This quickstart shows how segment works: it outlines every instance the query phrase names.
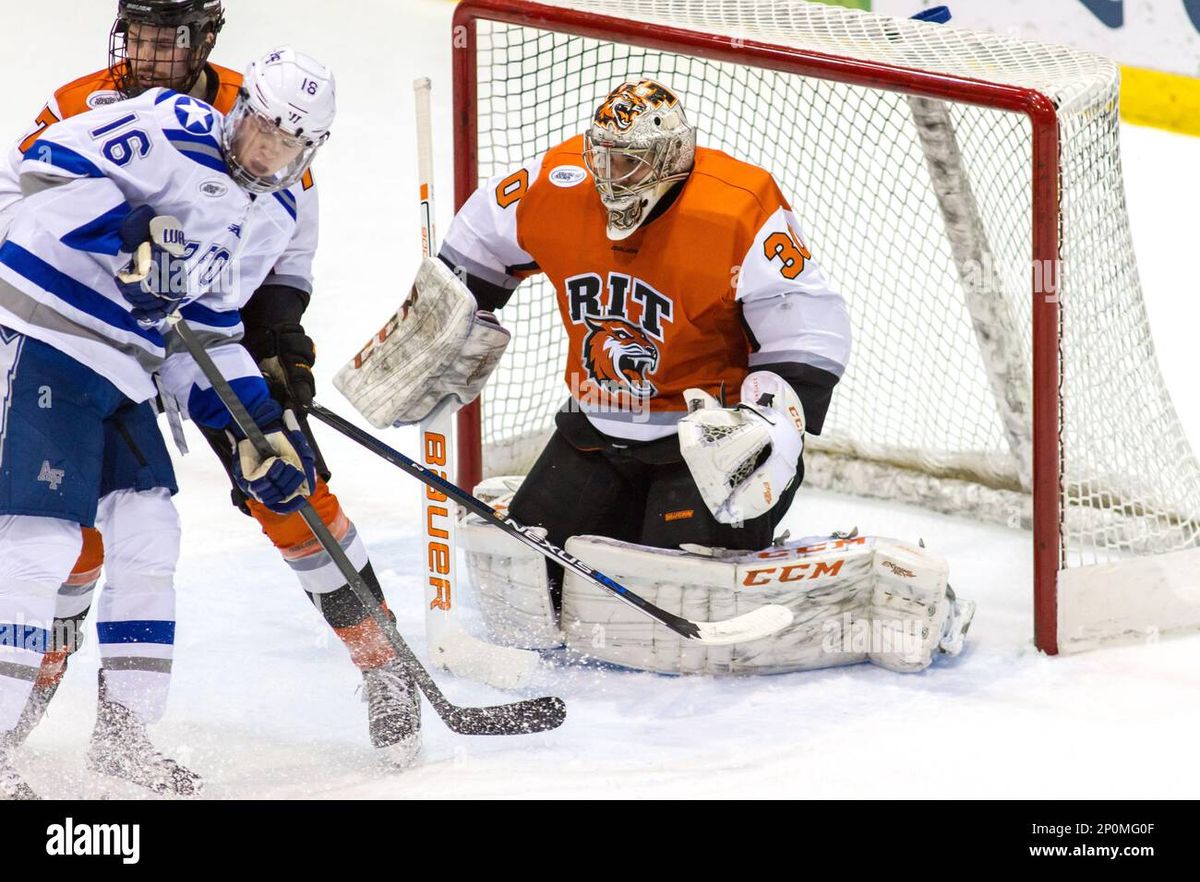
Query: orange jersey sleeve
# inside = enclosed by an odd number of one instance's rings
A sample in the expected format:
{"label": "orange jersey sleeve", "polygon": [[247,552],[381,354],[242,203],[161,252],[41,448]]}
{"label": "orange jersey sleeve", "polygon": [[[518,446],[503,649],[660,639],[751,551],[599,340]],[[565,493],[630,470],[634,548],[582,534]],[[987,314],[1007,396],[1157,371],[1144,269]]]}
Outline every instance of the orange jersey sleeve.
{"label": "orange jersey sleeve", "polygon": [[237,71],[210,63],[207,67],[210,77],[216,75],[216,88],[214,89],[211,80],[208,85],[206,101],[222,114],[227,114],[233,109],[243,82],[243,75]]}
{"label": "orange jersey sleeve", "polygon": [[[122,99],[111,72],[106,68],[78,78],[59,88],[36,118],[34,125],[20,143],[19,150],[24,154],[49,126],[59,121],[102,106],[107,106]],[[204,99],[223,114],[229,112],[236,101],[244,77],[238,72],[210,63],[206,68],[209,78]]]}
{"label": "orange jersey sleeve", "polygon": [[94,108],[121,101],[121,95],[116,89],[108,68],[85,75],[59,88],[36,118],[33,127],[21,141],[18,149],[24,154],[51,124]]}

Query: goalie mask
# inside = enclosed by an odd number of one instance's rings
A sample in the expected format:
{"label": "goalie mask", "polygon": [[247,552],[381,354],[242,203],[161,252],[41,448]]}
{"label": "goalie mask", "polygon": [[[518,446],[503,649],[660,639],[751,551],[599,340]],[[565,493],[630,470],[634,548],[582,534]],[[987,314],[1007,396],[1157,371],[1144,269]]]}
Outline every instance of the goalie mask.
{"label": "goalie mask", "polygon": [[623,83],[610,93],[597,110],[585,139],[584,158],[608,215],[607,232],[610,240],[625,239],[636,231],[655,206],[671,188],[688,177],[694,164],[696,130],[688,124],[680,101],[668,88],[652,80]]}
{"label": "goalie mask", "polygon": [[194,87],[204,69],[209,55],[224,24],[222,0],[120,0],[116,19],[110,33],[109,68],[117,89],[126,98],[136,97],[150,88],[163,87],[186,94]]}
{"label": "goalie mask", "polygon": [[273,51],[249,66],[235,106],[225,118],[222,132],[223,148],[230,175],[245,191],[256,194],[267,194],[286,189],[301,179],[321,145],[328,139],[335,114],[335,81],[331,71],[311,57],[286,47]]}

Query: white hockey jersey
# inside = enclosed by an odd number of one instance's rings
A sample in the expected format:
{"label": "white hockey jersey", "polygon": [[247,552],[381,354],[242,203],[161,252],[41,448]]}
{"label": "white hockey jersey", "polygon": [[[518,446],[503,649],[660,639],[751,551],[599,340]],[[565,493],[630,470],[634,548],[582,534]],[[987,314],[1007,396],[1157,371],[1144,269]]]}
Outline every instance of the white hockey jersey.
{"label": "white hockey jersey", "polygon": [[[28,149],[55,124],[93,109],[111,106],[122,100],[111,71],[106,68],[78,78],[56,90],[36,118],[30,130],[10,148],[6,163],[0,163],[0,240],[8,228],[14,210],[21,197],[20,166]],[[279,259],[266,281],[270,284],[286,285],[313,294],[312,266],[319,235],[319,208],[318,191],[311,170],[292,191],[297,201],[297,222],[292,241]],[[243,79],[243,74],[210,62],[206,67],[207,102],[224,115],[234,108]]]}
{"label": "white hockey jersey", "polygon": [[140,328],[114,278],[130,261],[120,249],[119,227],[132,208],[143,205],[179,218],[187,238],[188,294],[181,311],[242,399],[251,406],[268,394],[259,370],[239,341],[242,331],[239,309],[268,276],[292,241],[297,221],[297,199],[290,190],[254,199],[229,178],[218,139],[222,116],[204,101],[157,88],[137,98],[87,112],[56,124],[28,148],[19,170],[24,197],[15,207],[7,238],[0,247],[0,323],[53,346],[100,373],[136,402],[150,399],[157,391],[151,374],[159,370],[166,388],[199,424],[226,426],[229,416],[186,352],[168,352],[163,327]]}

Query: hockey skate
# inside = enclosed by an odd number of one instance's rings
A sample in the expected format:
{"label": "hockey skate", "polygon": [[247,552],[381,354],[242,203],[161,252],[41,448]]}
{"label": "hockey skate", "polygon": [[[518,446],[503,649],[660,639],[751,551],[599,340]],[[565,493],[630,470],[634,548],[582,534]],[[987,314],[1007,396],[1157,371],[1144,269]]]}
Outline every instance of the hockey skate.
{"label": "hockey skate", "polygon": [[952,588],[947,584],[947,597],[951,605],[951,610],[943,626],[942,634],[938,644],[938,650],[942,653],[951,657],[959,655],[962,651],[966,635],[974,616],[976,605],[974,601],[964,600],[958,600]]}
{"label": "hockey skate", "polygon": [[420,749],[420,721],[421,703],[418,691],[397,658],[379,667],[364,672],[364,699],[368,706],[369,731],[373,746],[382,751],[385,761],[398,768],[404,768],[413,764]]}
{"label": "hockey skate", "polygon": [[16,746],[14,735],[10,733],[0,733],[0,801],[9,800],[36,800],[40,798],[23,779],[12,765],[11,760],[11,754]]}
{"label": "hockey skate", "polygon": [[157,793],[190,796],[198,794],[204,782],[197,774],[156,750],[146,734],[145,725],[134,713],[122,705],[100,698],[96,724],[92,736],[87,757],[88,767],[93,771],[131,782]]}

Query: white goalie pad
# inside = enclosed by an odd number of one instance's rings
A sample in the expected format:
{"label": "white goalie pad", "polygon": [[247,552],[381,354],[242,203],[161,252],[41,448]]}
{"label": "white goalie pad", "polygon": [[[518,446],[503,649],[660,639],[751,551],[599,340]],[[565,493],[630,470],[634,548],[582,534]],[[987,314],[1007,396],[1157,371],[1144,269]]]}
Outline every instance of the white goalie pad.
{"label": "white goalie pad", "polygon": [[[563,638],[550,595],[550,585],[544,557],[486,520],[475,515],[468,515],[459,521],[457,534],[459,546],[466,551],[467,571],[489,637],[495,644],[526,649],[547,649],[562,646]],[[521,479],[494,478],[475,488],[475,495],[495,507],[503,508]]]}
{"label": "white goalie pad", "polygon": [[423,259],[409,298],[382,328],[334,377],[334,385],[376,429],[419,422],[444,403],[458,407],[475,400],[506,348],[511,337],[490,312],[477,309],[475,299],[451,270],[437,258]]}
{"label": "white goalie pad", "polygon": [[737,674],[770,674],[822,668],[869,661],[900,673],[924,670],[939,651],[957,655],[975,606],[948,597],[948,566],[942,556],[898,540],[869,537],[806,539],[757,552],[731,552],[690,546],[688,552],[657,549],[596,537],[572,537],[567,550],[665,610],[696,620],[711,621],[731,618],[768,604],[783,604],[794,613],[794,623],[771,637],[723,648],[692,644],[584,579],[568,573],[564,584],[562,621],[568,647],[594,658],[627,667],[663,673]]}

